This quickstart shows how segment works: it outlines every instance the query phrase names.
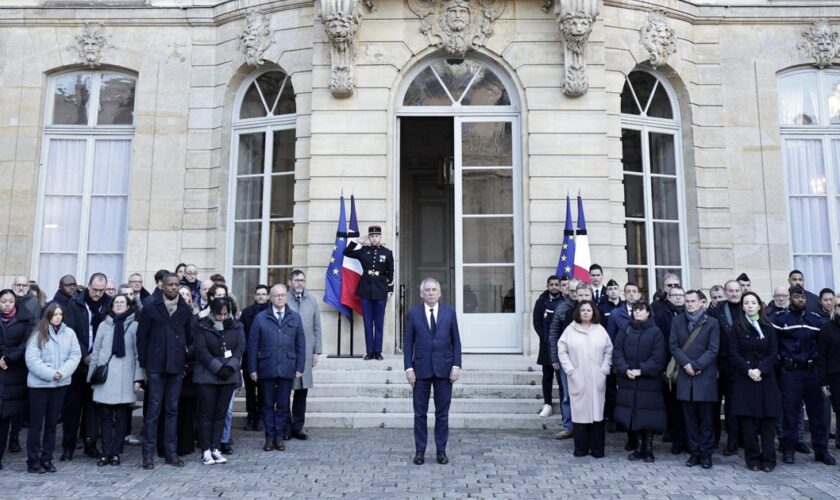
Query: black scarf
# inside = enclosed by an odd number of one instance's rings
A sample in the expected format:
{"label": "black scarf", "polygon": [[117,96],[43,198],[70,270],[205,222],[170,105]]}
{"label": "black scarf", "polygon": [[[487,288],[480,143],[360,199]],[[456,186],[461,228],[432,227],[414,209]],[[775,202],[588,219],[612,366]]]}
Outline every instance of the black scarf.
{"label": "black scarf", "polygon": [[122,358],[126,356],[125,337],[125,322],[130,313],[130,311],[122,314],[113,314],[112,318],[114,322],[114,328],[111,353],[113,357]]}
{"label": "black scarf", "polygon": [[701,321],[705,314],[705,312],[702,308],[697,311],[698,312],[692,313],[685,311],[686,317],[688,321],[688,326],[689,332],[692,332],[697,325]]}

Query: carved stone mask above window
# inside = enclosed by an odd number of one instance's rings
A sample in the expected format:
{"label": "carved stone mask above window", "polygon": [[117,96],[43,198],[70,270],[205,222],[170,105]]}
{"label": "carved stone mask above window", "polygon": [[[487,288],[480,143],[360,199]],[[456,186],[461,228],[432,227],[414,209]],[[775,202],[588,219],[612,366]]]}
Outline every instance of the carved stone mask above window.
{"label": "carved stone mask above window", "polygon": [[451,56],[455,58],[463,58],[468,50],[475,49],[484,45],[487,39],[493,35],[492,23],[501,15],[505,8],[506,0],[406,0],[409,9],[421,19],[420,31],[427,36],[431,45],[442,48]]}

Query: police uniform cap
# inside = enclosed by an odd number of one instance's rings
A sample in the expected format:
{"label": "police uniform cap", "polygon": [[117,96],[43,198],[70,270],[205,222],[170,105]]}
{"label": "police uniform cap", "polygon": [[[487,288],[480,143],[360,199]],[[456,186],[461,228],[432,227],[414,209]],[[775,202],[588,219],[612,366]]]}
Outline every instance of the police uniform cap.
{"label": "police uniform cap", "polygon": [[377,225],[372,225],[368,227],[368,234],[371,235],[381,235],[382,233],[381,226]]}

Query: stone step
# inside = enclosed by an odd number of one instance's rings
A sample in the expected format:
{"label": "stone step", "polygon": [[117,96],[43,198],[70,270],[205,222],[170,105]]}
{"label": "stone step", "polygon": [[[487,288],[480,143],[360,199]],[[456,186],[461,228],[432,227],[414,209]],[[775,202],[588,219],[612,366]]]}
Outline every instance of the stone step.
{"label": "stone step", "polygon": [[[453,429],[513,429],[524,430],[559,429],[562,423],[559,417],[541,418],[537,415],[511,414],[459,413],[449,413],[449,427]],[[307,413],[306,426],[310,428],[395,428],[412,429],[414,424],[414,413],[371,414],[367,413]],[[433,428],[434,422],[433,414],[429,413],[428,426]]]}
{"label": "stone step", "polygon": [[[331,384],[317,385],[309,391],[309,398],[328,397],[344,397],[348,398],[365,397],[398,398],[411,398],[411,387],[405,382],[398,384]],[[456,384],[453,388],[452,398],[512,399],[529,400],[542,400],[542,390],[540,386],[500,384],[491,385],[481,384]]]}
{"label": "stone step", "polygon": [[[356,370],[322,369],[318,366],[314,371],[313,376],[316,387],[326,384],[397,384],[406,383],[403,371],[372,370]],[[541,383],[542,373],[522,371],[487,370],[489,371],[463,371],[458,383],[466,385],[480,384],[485,385],[516,385],[535,386]]]}
{"label": "stone step", "polygon": [[[316,397],[308,396],[307,401],[307,415],[319,413],[361,413],[382,414],[399,413],[411,413],[413,409],[412,399],[406,398],[358,397],[351,398],[337,397]],[[538,414],[543,406],[542,400],[525,401],[521,400],[454,398],[451,404],[450,413],[484,413],[520,415]],[[246,408],[245,399],[237,398],[234,407],[234,412],[244,412]],[[555,398],[554,413],[559,413],[559,404]],[[434,412],[434,402],[430,399],[430,412]]]}
{"label": "stone step", "polygon": [[[462,358],[462,368],[466,371],[533,371],[541,373],[541,367],[535,363],[535,357],[526,357],[520,354],[490,354],[486,355],[472,354],[464,354]],[[404,372],[404,364],[402,355],[386,355],[382,361],[373,360],[365,361],[360,358],[349,358],[321,357],[317,369],[345,370],[386,370]]]}

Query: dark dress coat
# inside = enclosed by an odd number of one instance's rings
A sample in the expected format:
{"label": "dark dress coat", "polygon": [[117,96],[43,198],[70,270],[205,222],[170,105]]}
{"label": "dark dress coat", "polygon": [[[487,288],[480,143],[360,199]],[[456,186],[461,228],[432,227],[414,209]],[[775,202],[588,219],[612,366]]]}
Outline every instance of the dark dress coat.
{"label": "dark dress coat", "polygon": [[140,365],[148,373],[167,374],[171,375],[184,374],[188,349],[192,342],[191,329],[193,318],[191,309],[183,299],[179,297],[175,312],[170,316],[164,303],[164,295],[153,295],[145,302],[140,314],[137,336],[138,354]]}
{"label": "dark dress coat", "polygon": [[[685,313],[679,315],[672,320],[672,329],[669,342],[671,354],[675,359],[679,367],[676,388],[676,398],[680,401],[705,402],[717,402],[718,384],[717,356],[720,345],[720,327],[718,321],[707,314],[700,320],[703,324],[699,333],[687,350],[682,350],[691,333],[688,327],[688,320]],[[692,377],[682,368],[690,362],[694,372],[701,371]]]}
{"label": "dark dress coat", "polygon": [[24,414],[27,406],[27,378],[28,372],[25,360],[25,354],[27,341],[33,329],[33,318],[28,310],[24,308],[18,308],[15,317],[5,324],[0,321],[0,356],[4,357],[8,366],[7,370],[0,370],[0,418],[8,418]]}
{"label": "dark dress coat", "polygon": [[[612,357],[613,371],[617,377],[618,388],[614,419],[629,430],[661,430],[665,428],[667,419],[662,391],[662,377],[668,357],[664,336],[651,318],[644,321],[631,321],[624,330],[620,331],[613,346]],[[641,375],[632,380],[626,376],[626,371],[631,369],[641,369]]]}
{"label": "dark dress coat", "polygon": [[[781,418],[781,396],[774,368],[778,359],[777,336],[775,329],[769,323],[759,324],[764,338],[762,340],[754,327],[739,320],[735,324],[730,334],[730,356],[734,393],[738,396],[733,398],[733,410],[736,415],[764,418]],[[751,369],[761,369],[761,382],[755,382],[746,373]]]}
{"label": "dark dress coat", "polygon": [[730,359],[731,349],[729,342],[732,333],[742,313],[740,303],[731,303],[727,301],[719,302],[717,307],[709,310],[707,314],[715,318],[719,322],[720,330],[720,342],[718,356],[718,365],[719,377],[726,381],[731,380],[733,374],[732,369],[732,360]]}
{"label": "dark dress coat", "polygon": [[257,315],[251,328],[247,348],[247,360],[250,373],[257,373],[258,379],[281,378],[294,379],[297,372],[304,373],[306,360],[305,349],[305,334],[300,316],[289,307],[285,307],[282,323],[278,321],[274,313],[274,307],[270,307]]}
{"label": "dark dress coat", "polygon": [[[232,319],[230,327],[220,331],[215,330],[212,319],[206,317],[197,321],[193,334],[193,341],[195,357],[195,363],[193,369],[193,384],[235,385],[240,379],[241,359],[246,347],[244,328],[241,322]],[[225,366],[233,367],[233,372],[226,378],[219,376],[219,371]],[[226,359],[224,351],[230,351],[231,356]]]}
{"label": "dark dress coat", "polygon": [[437,378],[445,379],[449,378],[453,365],[462,368],[461,345],[456,313],[449,305],[438,303],[435,333],[431,331],[426,316],[425,304],[420,304],[412,308],[407,315],[407,324],[404,342],[404,369],[414,369],[416,379],[424,379]]}
{"label": "dark dress coat", "polygon": [[840,316],[835,316],[835,318],[823,325],[818,335],[817,346],[818,351],[817,364],[822,385],[829,385],[831,390],[831,400],[833,409],[835,413],[840,413]]}
{"label": "dark dress coat", "polygon": [[[67,298],[60,290],[55,293],[53,300],[47,306],[56,303],[60,306],[63,312],[63,323],[75,332],[80,349],[83,357],[91,350],[92,346],[89,341],[89,335],[90,325],[87,307],[79,294]],[[78,364],[77,371],[86,375],[87,369],[83,362]]]}
{"label": "dark dress coat", "polygon": [[546,289],[538,298],[534,306],[533,315],[533,327],[539,338],[539,351],[537,360],[537,364],[545,366],[551,364],[549,344],[549,333],[552,320],[557,306],[563,298],[562,293],[553,298]]}

